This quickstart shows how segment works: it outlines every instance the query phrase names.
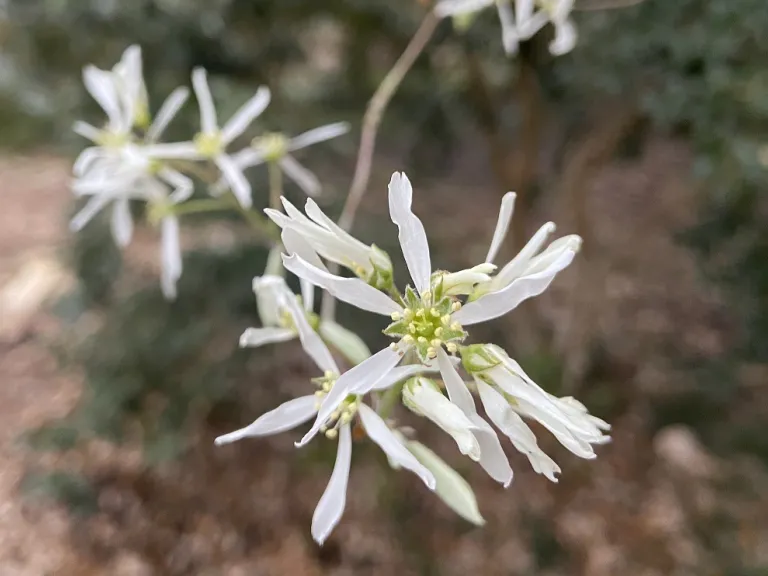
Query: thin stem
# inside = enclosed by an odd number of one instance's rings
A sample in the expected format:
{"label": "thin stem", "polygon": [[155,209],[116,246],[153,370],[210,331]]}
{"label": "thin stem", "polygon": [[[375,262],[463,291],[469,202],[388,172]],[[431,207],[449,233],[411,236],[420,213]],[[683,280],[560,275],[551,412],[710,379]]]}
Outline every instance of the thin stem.
{"label": "thin stem", "polygon": [[384,393],[378,406],[377,412],[382,419],[387,419],[391,414],[401,395],[405,382],[405,381],[396,384],[390,388]]}
{"label": "thin stem", "polygon": [[278,163],[274,161],[267,161],[269,181],[269,204],[270,208],[280,211],[281,209],[281,201],[280,199],[283,194],[283,183],[282,172]]}
{"label": "thin stem", "polygon": [[231,209],[231,205],[219,199],[201,199],[188,201],[181,204],[177,204],[173,206],[173,213],[176,215],[184,215],[198,213],[202,213],[218,211],[227,211]]}
{"label": "thin stem", "polygon": [[[357,211],[368,186],[378,130],[385,110],[404,78],[426,46],[435,31],[440,20],[433,11],[429,10],[409,43],[390,71],[386,75],[369,102],[363,119],[360,144],[353,178],[347,198],[338,222],[344,230],[351,230]],[[324,319],[333,319],[335,312],[335,299],[326,292],[323,297],[321,314]],[[331,266],[331,272],[336,273],[339,266]]]}

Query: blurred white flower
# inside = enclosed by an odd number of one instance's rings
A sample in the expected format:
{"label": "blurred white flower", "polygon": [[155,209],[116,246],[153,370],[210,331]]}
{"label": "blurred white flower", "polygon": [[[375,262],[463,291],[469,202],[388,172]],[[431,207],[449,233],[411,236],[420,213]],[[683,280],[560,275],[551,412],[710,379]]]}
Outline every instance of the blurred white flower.
{"label": "blurred white flower", "polygon": [[88,201],[69,223],[72,231],[80,231],[98,212],[112,203],[111,229],[116,242],[122,248],[130,242],[133,231],[133,222],[130,210],[130,199],[146,201],[149,220],[161,227],[161,259],[162,267],[161,284],[164,295],[170,299],[176,297],[176,283],[182,274],[182,262],[179,238],[179,222],[173,211],[173,206],[187,200],[193,192],[193,183],[188,177],[172,169],[160,166],[144,155],[140,146],[128,145],[122,149],[106,155],[96,157],[89,163],[87,171],[71,185],[76,196],[90,197]]}
{"label": "blurred white flower", "polygon": [[223,127],[219,127],[215,105],[208,84],[206,71],[200,67],[193,71],[192,78],[193,87],[199,105],[201,129],[190,142],[153,144],[147,147],[147,154],[158,159],[211,160],[219,169],[240,204],[244,209],[252,206],[251,187],[242,170],[227,151],[227,147],[238,137],[244,133],[250,125],[267,107],[271,98],[269,89],[261,86],[254,96],[241,107]]}
{"label": "blurred white flower", "polygon": [[574,0],[516,0],[517,24],[518,32],[521,39],[529,39],[543,28],[550,21],[554,28],[555,37],[549,45],[550,52],[556,56],[563,55],[569,52],[574,48],[577,41],[577,32],[575,26],[570,18],[574,5]]}
{"label": "blurred white flower", "polygon": [[464,367],[475,379],[482,403],[491,421],[511,439],[516,448],[527,456],[535,471],[555,482],[560,469],[538,446],[534,435],[520,417],[533,418],[550,431],[569,451],[582,458],[591,459],[597,457],[592,446],[607,443],[611,438],[603,432],[610,430],[610,425],[589,413],[583,405],[571,397],[558,398],[541,389],[504,350],[492,344],[471,345],[463,351],[462,360]]}
{"label": "blurred white flower", "polygon": [[[336,463],[326,489],[318,503],[313,516],[311,530],[312,536],[319,544],[323,544],[342,517],[346,502],[346,495],[351,461],[352,443],[351,425],[357,417],[367,436],[384,451],[390,461],[415,473],[433,491],[436,485],[435,476],[408,450],[395,433],[376,412],[363,403],[360,396],[351,395],[344,398],[337,408],[323,423],[323,434],[330,439],[338,439]],[[319,369],[323,371],[323,376],[314,380],[319,388],[314,394],[296,398],[263,415],[247,427],[219,437],[214,441],[218,445],[229,443],[248,437],[256,437],[274,434],[291,429],[315,417],[322,398],[333,393],[339,382],[352,371],[339,377],[339,370],[330,353],[320,337],[308,323],[294,296],[287,299],[286,303],[305,351],[312,357]],[[276,280],[267,281],[276,285]]]}
{"label": "blurred white flower", "polygon": [[510,0],[439,0],[436,4],[434,10],[437,15],[441,17],[451,16],[455,17],[463,17],[471,15],[495,4],[498,14],[502,29],[502,39],[505,52],[509,55],[515,54],[518,50],[519,36]]}
{"label": "blurred white flower", "polygon": [[[288,137],[280,133],[269,133],[254,139],[251,146],[232,155],[235,165],[242,170],[265,163],[274,163],[309,196],[317,196],[321,190],[320,182],[314,174],[298,162],[290,153],[320,142],[326,141],[342,135],[349,131],[349,124],[345,122],[339,122],[320,127],[303,133],[293,138]],[[226,186],[226,182],[221,182],[214,186],[214,192],[220,193]]]}

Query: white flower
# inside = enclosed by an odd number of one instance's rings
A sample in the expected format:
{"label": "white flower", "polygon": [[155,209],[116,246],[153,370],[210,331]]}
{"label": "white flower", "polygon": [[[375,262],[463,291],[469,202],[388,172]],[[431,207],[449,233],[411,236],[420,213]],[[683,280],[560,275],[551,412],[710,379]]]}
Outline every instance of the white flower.
{"label": "white flower", "polygon": [[[285,246],[288,252],[297,254],[306,261],[310,261],[314,252],[327,260],[346,267],[370,284],[380,284],[392,280],[392,264],[387,254],[374,246],[368,246],[353,237],[325,215],[313,199],[307,199],[305,206],[306,216],[285,198],[281,198],[286,213],[271,209],[265,209],[265,213],[282,229],[285,243],[285,231],[291,231],[304,240],[304,244],[292,248]],[[315,261],[315,267],[319,267]]]}
{"label": "white flower", "polygon": [[519,416],[535,419],[551,432],[563,446],[579,457],[590,459],[596,457],[592,445],[610,442],[610,437],[603,433],[611,428],[602,420],[589,414],[584,406],[573,398],[557,398],[542,389],[500,348],[494,345],[486,344],[469,346],[461,357],[465,368],[475,379],[481,399],[490,419],[510,438],[517,449],[528,456],[529,460],[536,471],[547,476],[551,481],[556,481],[555,474],[560,471],[556,464],[538,448],[535,438]]}
{"label": "white flower", "polygon": [[261,114],[270,102],[270,90],[265,87],[260,87],[254,96],[241,107],[223,127],[219,127],[215,105],[208,84],[206,70],[199,68],[193,71],[192,82],[200,110],[201,131],[189,142],[158,144],[148,147],[147,153],[153,157],[160,159],[212,160],[219,169],[236,197],[243,208],[250,208],[252,204],[250,185],[231,155],[227,153],[227,147],[238,137],[244,133],[256,117]]}
{"label": "white flower", "polygon": [[[313,537],[319,544],[323,544],[343,515],[351,461],[352,443],[350,426],[354,418],[359,417],[362,426],[368,435],[385,453],[390,461],[417,474],[431,491],[436,487],[435,477],[406,447],[378,414],[362,402],[359,396],[346,397],[334,413],[324,420],[323,433],[330,439],[338,438],[337,458],[328,486],[320,499],[313,515],[311,531]],[[217,438],[215,444],[221,445],[248,437],[264,436],[286,431],[304,423],[317,414],[319,399],[334,392],[338,384],[350,371],[340,377],[338,367],[317,333],[312,330],[294,298],[287,298],[287,305],[293,318],[304,349],[314,360],[324,376],[315,380],[320,389],[314,394],[294,399],[263,415],[247,427]]]}
{"label": "white flower", "polygon": [[[442,346],[454,354],[467,335],[462,326],[464,320],[473,323],[494,318],[512,309],[520,301],[537,293],[529,286],[523,286],[521,294],[501,290],[501,303],[492,293],[463,307],[457,299],[444,293],[441,273],[433,274],[427,237],[422,223],[411,211],[412,189],[406,175],[394,173],[389,185],[389,204],[391,220],[398,226],[401,249],[417,292],[409,286],[402,297],[396,301],[359,278],[348,278],[332,275],[323,267],[307,260],[314,254],[303,255],[300,247],[294,250],[286,244],[286,249],[293,254],[283,257],[284,267],[300,277],[324,289],[338,299],[368,311],[390,316],[394,322],[383,332],[398,340],[354,368],[356,379],[344,380],[345,389],[339,384],[337,393],[326,396],[313,428],[302,440],[302,444],[308,441],[318,432],[323,422],[348,393],[364,394],[369,391],[396,366],[408,351],[414,350],[422,363],[435,358]],[[306,223],[302,226],[292,226],[293,230],[318,252],[326,248],[312,234],[313,230]],[[289,205],[285,206],[293,220],[307,219]],[[504,297],[518,300],[507,307]],[[543,286],[535,285],[541,293],[551,279]],[[473,314],[463,314],[468,307]]]}
{"label": "white flower", "polygon": [[[465,325],[475,324],[503,315],[512,310],[525,300],[540,294],[551,284],[557,274],[572,262],[581,245],[581,238],[576,235],[565,236],[551,243],[547,248],[540,252],[548,237],[555,229],[555,225],[550,222],[542,226],[522,250],[489,281],[479,283],[471,295],[468,303],[454,316],[457,321]],[[515,197],[514,193],[507,193],[502,200],[499,218],[486,259],[488,263],[494,259],[506,235],[512,214]]]}
{"label": "white flower", "polygon": [[[274,163],[309,196],[317,196],[321,190],[320,182],[314,174],[298,162],[290,153],[320,142],[326,141],[342,135],[349,131],[349,124],[345,122],[339,122],[319,127],[301,134],[293,138],[289,138],[281,133],[269,133],[254,139],[250,147],[242,150],[232,156],[235,164],[242,170],[268,162]],[[224,190],[224,182],[214,185],[214,191],[218,193]]]}
{"label": "white flower", "polygon": [[470,15],[496,4],[498,14],[502,29],[502,39],[505,52],[509,55],[515,54],[518,49],[519,36],[510,0],[439,0],[434,9],[436,14],[441,17],[451,16],[458,17]]}
{"label": "white flower", "polygon": [[569,17],[574,5],[574,0],[516,0],[517,20],[517,27],[521,39],[529,39],[539,31],[550,21],[555,29],[555,37],[549,46],[550,52],[556,56],[566,54],[574,48],[577,41],[577,34],[575,26]]}
{"label": "white flower", "polygon": [[144,155],[140,146],[129,145],[120,150],[93,160],[85,174],[73,183],[72,188],[77,196],[91,196],[85,206],[71,219],[70,228],[74,231],[79,231],[102,209],[113,203],[111,225],[113,237],[120,247],[124,247],[130,242],[133,231],[133,222],[129,203],[132,198],[148,202],[147,210],[150,221],[161,226],[161,260],[162,266],[161,285],[165,298],[172,299],[176,297],[176,284],[182,273],[182,261],[179,237],[179,222],[173,211],[173,206],[187,200],[193,192],[193,183],[188,177],[170,168],[158,167]]}

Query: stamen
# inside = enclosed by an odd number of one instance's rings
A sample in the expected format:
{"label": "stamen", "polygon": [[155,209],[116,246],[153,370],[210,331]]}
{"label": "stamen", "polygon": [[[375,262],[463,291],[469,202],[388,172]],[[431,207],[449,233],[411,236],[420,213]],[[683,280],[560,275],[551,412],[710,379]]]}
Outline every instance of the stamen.
{"label": "stamen", "polygon": [[427,343],[427,339],[425,337],[421,336],[419,337],[418,338],[418,343],[421,344],[425,344]]}
{"label": "stamen", "polygon": [[390,316],[392,320],[396,322],[400,320],[401,318],[401,314],[397,312],[393,312]]}
{"label": "stamen", "polygon": [[451,343],[447,343],[446,347],[449,353],[454,354],[458,351],[458,347],[456,343],[450,342]]}
{"label": "stamen", "polygon": [[461,309],[462,305],[460,302],[456,301],[452,303],[451,309],[454,313],[455,312],[459,311]]}
{"label": "stamen", "polygon": [[433,358],[436,357],[437,353],[436,349],[433,347],[429,347],[427,350],[427,355],[429,358]]}
{"label": "stamen", "polygon": [[403,343],[407,345],[410,345],[414,343],[414,338],[410,335],[405,335],[402,339]]}
{"label": "stamen", "polygon": [[451,324],[450,328],[455,331],[459,331],[462,330],[462,327],[460,323],[456,322],[452,323],[454,324]]}
{"label": "stamen", "polygon": [[432,308],[430,311],[430,313],[433,317],[438,318],[440,317],[440,313],[436,308]]}
{"label": "stamen", "polygon": [[451,318],[450,319],[450,315],[443,315],[441,319],[441,323],[445,326],[449,326]]}
{"label": "stamen", "polygon": [[333,428],[331,429],[330,429],[325,432],[325,436],[329,439],[334,439],[338,436],[338,432],[337,429]]}
{"label": "stamen", "polygon": [[439,348],[442,344],[442,342],[441,340],[436,338],[437,339],[434,339],[430,342],[431,346],[435,348]]}
{"label": "stamen", "polygon": [[439,327],[435,329],[434,333],[438,338],[442,337],[444,331],[442,327]]}

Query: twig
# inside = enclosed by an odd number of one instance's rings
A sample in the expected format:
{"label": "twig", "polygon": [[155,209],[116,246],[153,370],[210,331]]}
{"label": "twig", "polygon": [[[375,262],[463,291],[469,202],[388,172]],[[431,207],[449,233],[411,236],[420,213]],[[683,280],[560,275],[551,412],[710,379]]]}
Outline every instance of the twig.
{"label": "twig", "polygon": [[[355,216],[369,183],[377,133],[385,110],[404,78],[426,46],[440,21],[431,9],[425,16],[421,24],[405,49],[392,68],[387,74],[369,102],[363,120],[360,143],[353,178],[347,198],[338,222],[343,229],[349,231],[354,223]],[[335,299],[326,292],[323,297],[321,315],[323,319],[332,319],[335,313]],[[332,266],[330,272],[338,272],[338,266]]]}

